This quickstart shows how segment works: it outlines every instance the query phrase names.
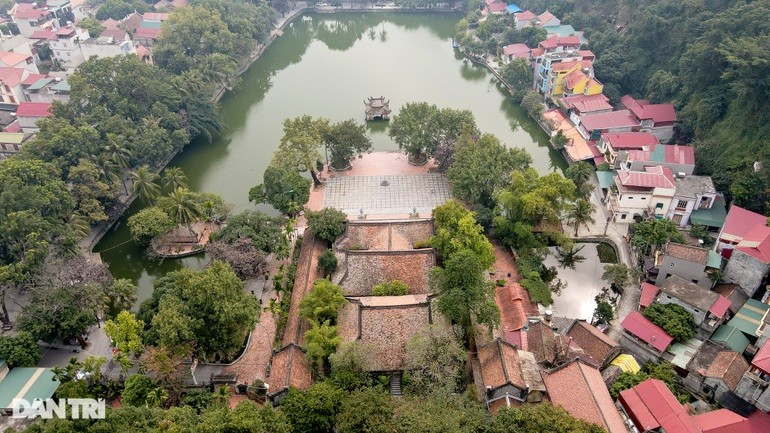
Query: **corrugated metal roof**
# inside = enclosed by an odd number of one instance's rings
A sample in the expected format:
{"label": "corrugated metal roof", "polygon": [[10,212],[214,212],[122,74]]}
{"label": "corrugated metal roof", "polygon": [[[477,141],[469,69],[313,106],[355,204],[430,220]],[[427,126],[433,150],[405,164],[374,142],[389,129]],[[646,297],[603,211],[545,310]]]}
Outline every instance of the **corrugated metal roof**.
{"label": "corrugated metal roof", "polygon": [[661,352],[664,352],[674,339],[660,327],[656,325],[637,311],[633,311],[625,318],[621,324],[622,328],[655,348]]}
{"label": "corrugated metal roof", "polygon": [[40,79],[28,87],[27,90],[33,91],[42,89],[44,87],[54,79],[52,78],[42,78],[44,79]]}
{"label": "corrugated metal roof", "polygon": [[729,348],[739,353],[743,353],[750,343],[746,336],[741,331],[741,330],[731,324],[720,326],[712,336],[711,341],[725,343]]}
{"label": "corrugated metal roof", "polygon": [[5,378],[0,383],[0,408],[7,409],[11,409],[18,403],[14,400],[23,398],[28,401],[32,401],[38,399],[44,400],[50,398],[58,387],[60,382],[54,379],[54,374],[50,369],[44,368],[26,368],[18,367],[11,370]]}

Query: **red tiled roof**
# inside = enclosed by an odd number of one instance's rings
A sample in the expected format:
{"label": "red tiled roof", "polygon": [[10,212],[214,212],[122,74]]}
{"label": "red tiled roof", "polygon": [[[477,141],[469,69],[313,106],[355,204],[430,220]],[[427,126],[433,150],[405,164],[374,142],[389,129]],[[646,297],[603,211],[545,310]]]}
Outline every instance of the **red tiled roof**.
{"label": "red tiled roof", "polygon": [[626,95],[621,98],[621,104],[631,111],[641,120],[651,120],[655,123],[670,122],[675,122],[677,118],[673,104],[650,104],[649,101],[643,100],[636,100],[629,95]]}
{"label": "red tiled roof", "polygon": [[274,355],[271,360],[271,367],[270,376],[267,381],[270,386],[268,391],[269,395],[273,396],[292,387],[302,390],[308,389],[312,384],[312,370],[309,363],[304,355],[304,351],[298,346],[293,343],[284,347]]}
{"label": "red tiled roof", "polygon": [[672,342],[673,338],[660,327],[656,325],[637,311],[633,311],[621,322],[621,327],[643,341],[644,341],[659,351],[663,353]]}
{"label": "red tiled roof", "polygon": [[161,31],[161,29],[151,28],[139,27],[134,34],[134,38],[140,38],[157,39],[157,38]]}
{"label": "red tiled roof", "polygon": [[24,69],[16,68],[0,67],[0,82],[9,86],[10,87],[14,87],[22,83],[24,76],[24,72],[29,72]]}
{"label": "red tiled roof", "polygon": [[751,428],[750,433],[770,433],[770,414],[758,410],[748,416],[749,423]]}
{"label": "red tiled roof", "polygon": [[21,132],[21,128],[20,124],[18,120],[16,120],[4,128],[4,132],[12,133],[16,133]]}
{"label": "red tiled roof", "polygon": [[47,78],[49,76],[45,74],[31,74],[27,76],[27,77],[23,82],[22,80],[22,85],[28,86],[33,84],[41,79]]}
{"label": "red tiled roof", "polygon": [[52,104],[44,102],[20,102],[16,112],[16,117],[46,117],[51,115],[50,110]]}
{"label": "red tiled roof", "polygon": [[727,409],[718,409],[716,410],[692,416],[693,420],[704,433],[751,433],[751,429],[749,421],[745,418]]}
{"label": "red tiled roof", "polygon": [[759,369],[768,374],[770,374],[770,340],[767,340],[756,354],[752,360],[751,365]]}
{"label": "red tiled roof", "polygon": [[721,379],[731,391],[735,390],[743,375],[749,369],[749,365],[745,360],[742,355],[734,351],[721,351],[715,357],[705,372],[704,377]]}
{"label": "red tiled roof", "polygon": [[507,4],[502,2],[495,2],[491,4],[488,7],[491,12],[501,12],[506,10]]}
{"label": "red tiled roof", "polygon": [[640,303],[640,307],[647,307],[652,304],[659,292],[660,292],[660,288],[650,283],[645,282],[642,283]]}
{"label": "red tiled roof", "polygon": [[564,79],[564,82],[567,88],[568,89],[572,89],[576,85],[583,80],[590,79],[583,71],[579,70],[575,70],[567,75]]}
{"label": "red tiled roof", "polygon": [[119,42],[123,41],[126,37],[127,33],[126,31],[118,28],[114,29],[107,28],[100,33],[98,37],[112,37],[114,41]]}
{"label": "red tiled roof", "polygon": [[591,60],[595,59],[595,54],[590,50],[579,50],[578,53],[579,54],[583,57],[584,60]]}
{"label": "red tiled roof", "polygon": [[539,20],[541,24],[545,23],[555,18],[556,18],[553,14],[548,11],[546,11],[538,16],[538,20]]}
{"label": "red tiled roof", "polygon": [[147,21],[164,21],[168,19],[169,13],[164,13],[148,12],[143,15],[143,19]]}
{"label": "red tiled roof", "polygon": [[552,65],[552,70],[555,72],[560,72],[567,71],[573,68],[574,66],[579,65],[584,69],[592,69],[592,62],[587,60],[571,60],[573,61],[559,62]]}
{"label": "red tiled roof", "polygon": [[13,66],[26,61],[32,57],[27,54],[23,54],[14,52],[4,51],[0,51],[0,62],[2,62],[9,66]]}
{"label": "red tiled roof", "polygon": [[720,318],[724,317],[725,314],[731,305],[730,300],[721,295],[720,295],[708,311],[713,314],[717,317]]}
{"label": "red tiled roof", "polygon": [[567,47],[572,46],[579,47],[581,44],[580,38],[576,36],[564,36],[554,35],[540,42],[539,46],[545,49],[554,49],[558,47]]}
{"label": "red tiled roof", "polygon": [[522,43],[514,44],[506,45],[503,49],[503,54],[506,56],[524,57],[528,57],[531,51],[531,50],[527,45]]}
{"label": "red tiled roof", "polygon": [[543,55],[544,54],[544,50],[541,48],[533,48],[531,52],[533,57],[538,57]]}
{"label": "red tiled roof", "polygon": [[522,390],[527,387],[523,374],[520,362],[518,351],[511,345],[498,338],[478,349],[478,358],[480,366],[482,382],[485,388],[489,387],[496,389],[505,385],[510,384]]}
{"label": "red tiled roof", "polygon": [[537,15],[532,12],[528,10],[522,12],[516,13],[514,15],[516,21],[528,21],[537,18]]}
{"label": "red tiled roof", "polygon": [[55,32],[51,30],[45,29],[41,29],[39,30],[35,30],[30,37],[30,39],[41,40],[57,40],[58,38]]}
{"label": "red tiled roof", "polygon": [[721,234],[722,238],[734,242],[738,242],[746,236],[754,227],[759,225],[764,226],[767,222],[768,218],[762,215],[745,209],[733,204],[728,213]]}
{"label": "red tiled roof", "polygon": [[59,35],[66,36],[75,33],[76,29],[75,27],[62,27],[56,30],[56,34]]}
{"label": "red tiled roof", "polygon": [[594,111],[601,111],[610,110],[613,108],[606,96],[601,94],[587,96],[585,95],[580,95],[568,96],[561,99],[567,109],[574,108],[582,113],[586,113]]}
{"label": "red tiled roof", "polygon": [[620,344],[600,331],[592,325],[582,320],[576,320],[564,334],[568,337],[583,350],[585,354],[591,357],[595,363],[601,366],[608,362],[610,358],[617,354]]}
{"label": "red tiled roof", "polygon": [[612,433],[627,433],[622,417],[615,407],[599,370],[579,360],[575,360],[568,364],[557,369],[547,372],[542,372],[543,380],[552,403],[561,407],[575,417],[597,425]]}
{"label": "red tiled roof", "polygon": [[648,379],[636,386],[621,392],[619,396],[619,401],[626,411],[636,426],[641,431],[647,431],[662,427],[668,433],[701,433],[699,428],[676,398],[662,381],[657,379]]}
{"label": "red tiled roof", "polygon": [[111,29],[113,30],[118,28],[119,21],[116,20],[111,18],[109,18],[101,22],[102,26],[104,26],[106,30],[107,29]]}
{"label": "red tiled roof", "polygon": [[676,184],[672,171],[667,167],[656,166],[652,167],[645,167],[645,172],[623,170],[618,173],[618,178],[622,186],[634,188],[675,188]]}
{"label": "red tiled roof", "polygon": [[15,8],[15,12],[12,8],[12,14],[15,18],[20,19],[38,19],[44,16],[51,14],[51,12],[42,8],[38,8],[36,4],[32,3],[17,3]]}
{"label": "red tiled roof", "polygon": [[139,45],[136,49],[136,53],[139,58],[142,59],[151,56],[151,51],[149,48],[142,45]]}
{"label": "red tiled roof", "polygon": [[639,122],[634,118],[628,110],[622,110],[618,111],[604,113],[587,114],[580,117],[580,122],[588,131],[639,126]]}
{"label": "red tiled roof", "polygon": [[659,141],[655,135],[647,132],[625,132],[623,133],[606,133],[601,135],[602,139],[616,150],[621,149],[642,149],[647,146],[651,146],[659,143]]}
{"label": "red tiled roof", "polygon": [[765,263],[770,263],[770,227],[762,225],[757,225],[736,245],[735,249],[743,252]]}

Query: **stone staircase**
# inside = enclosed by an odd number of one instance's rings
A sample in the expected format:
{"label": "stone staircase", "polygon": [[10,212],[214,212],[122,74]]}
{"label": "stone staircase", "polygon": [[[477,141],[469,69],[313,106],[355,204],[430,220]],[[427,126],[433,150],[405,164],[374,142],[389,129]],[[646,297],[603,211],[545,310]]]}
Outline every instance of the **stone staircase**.
{"label": "stone staircase", "polygon": [[389,378],[389,384],[390,394],[393,396],[402,396],[402,387],[401,382],[402,376],[400,372],[396,373],[392,373]]}

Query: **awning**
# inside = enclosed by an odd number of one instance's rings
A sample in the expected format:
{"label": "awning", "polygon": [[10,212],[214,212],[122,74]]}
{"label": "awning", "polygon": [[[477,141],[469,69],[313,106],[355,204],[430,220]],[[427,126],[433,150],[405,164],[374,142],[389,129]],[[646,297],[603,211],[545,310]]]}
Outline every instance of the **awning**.
{"label": "awning", "polygon": [[619,367],[623,372],[627,372],[636,374],[641,370],[640,366],[633,356],[628,354],[621,354],[616,357],[611,363],[611,364]]}
{"label": "awning", "polygon": [[691,223],[696,224],[700,224],[709,227],[720,228],[723,226],[727,216],[727,213],[724,201],[721,197],[717,197],[710,209],[696,209],[692,211],[690,218]]}

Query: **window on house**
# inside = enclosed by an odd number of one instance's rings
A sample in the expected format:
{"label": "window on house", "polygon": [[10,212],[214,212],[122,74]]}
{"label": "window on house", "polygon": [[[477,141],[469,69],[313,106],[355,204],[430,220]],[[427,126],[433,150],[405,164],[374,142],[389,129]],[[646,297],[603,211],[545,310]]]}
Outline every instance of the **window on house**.
{"label": "window on house", "polygon": [[657,203],[656,205],[656,209],[662,209],[663,207],[663,203]]}
{"label": "window on house", "polygon": [[646,200],[647,197],[641,197],[641,200]]}
{"label": "window on house", "polygon": [[710,202],[709,197],[705,196],[703,198],[702,196],[699,204],[699,208],[702,209],[706,209],[710,208]]}
{"label": "window on house", "polygon": [[685,200],[678,200],[676,207],[678,209],[685,209],[687,206],[688,202]]}
{"label": "window on house", "polygon": [[628,217],[627,216],[626,214],[622,214],[621,217],[622,220],[624,220]]}

